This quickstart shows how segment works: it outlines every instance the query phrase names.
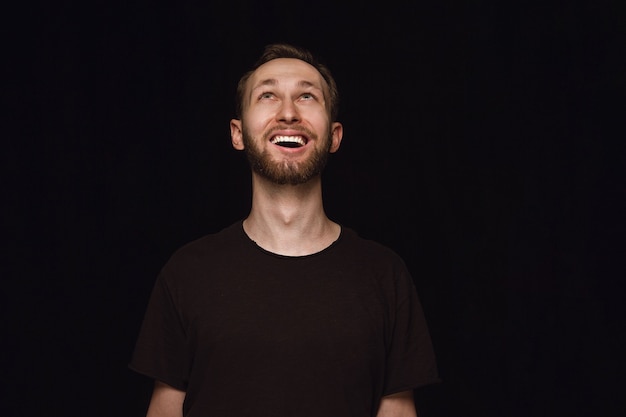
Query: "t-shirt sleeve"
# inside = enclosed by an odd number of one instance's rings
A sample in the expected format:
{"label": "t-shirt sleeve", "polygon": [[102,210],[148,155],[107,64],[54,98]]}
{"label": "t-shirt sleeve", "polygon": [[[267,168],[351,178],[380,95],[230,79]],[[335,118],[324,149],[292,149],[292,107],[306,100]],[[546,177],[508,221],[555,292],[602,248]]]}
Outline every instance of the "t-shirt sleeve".
{"label": "t-shirt sleeve", "polygon": [[188,353],[186,332],[175,304],[172,292],[165,277],[163,270],[158,277],[153,288],[139,333],[131,360],[128,367],[137,372],[166,383],[180,390],[186,390],[190,366]]}
{"label": "t-shirt sleeve", "polygon": [[387,367],[384,395],[412,389],[434,383],[440,382],[433,346],[424,314],[412,277],[401,261],[396,270],[397,278],[395,282],[395,312],[392,326],[390,342],[388,346]]}

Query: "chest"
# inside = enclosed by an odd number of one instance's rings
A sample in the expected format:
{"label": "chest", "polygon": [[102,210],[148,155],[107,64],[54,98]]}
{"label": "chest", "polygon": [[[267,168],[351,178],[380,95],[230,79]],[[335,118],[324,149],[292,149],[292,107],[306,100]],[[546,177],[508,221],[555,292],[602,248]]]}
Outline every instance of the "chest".
{"label": "chest", "polygon": [[185,316],[188,333],[193,344],[203,356],[243,356],[256,355],[266,358],[278,355],[284,358],[291,356],[312,356],[319,360],[334,361],[340,355],[347,354],[367,360],[368,355],[380,356],[385,348],[384,343],[389,321],[389,304],[376,280],[366,274],[329,269],[307,270],[298,269],[264,270],[259,268],[224,274],[220,276],[207,276],[206,281],[190,298]]}

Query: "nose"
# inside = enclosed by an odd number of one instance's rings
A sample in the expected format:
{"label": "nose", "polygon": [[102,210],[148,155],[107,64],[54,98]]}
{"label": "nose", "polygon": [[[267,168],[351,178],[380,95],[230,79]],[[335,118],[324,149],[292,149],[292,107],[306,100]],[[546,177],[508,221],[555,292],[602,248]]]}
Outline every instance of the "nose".
{"label": "nose", "polygon": [[277,115],[279,121],[287,123],[292,123],[296,122],[300,120],[299,112],[294,102],[290,100],[284,100],[281,105],[281,106]]}

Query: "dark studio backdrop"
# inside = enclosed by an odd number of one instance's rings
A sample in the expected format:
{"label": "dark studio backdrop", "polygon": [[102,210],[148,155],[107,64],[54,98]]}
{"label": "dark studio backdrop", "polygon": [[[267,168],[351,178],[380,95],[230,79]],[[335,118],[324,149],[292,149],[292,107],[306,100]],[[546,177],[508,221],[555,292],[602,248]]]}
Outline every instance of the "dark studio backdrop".
{"label": "dark studio backdrop", "polygon": [[228,123],[233,114],[235,83],[268,42],[288,41],[312,48],[331,66],[340,87],[344,142],[325,172],[325,200],[329,217],[395,249],[411,268],[430,325],[443,383],[416,392],[423,417],[492,416],[623,416],[623,321],[618,281],[624,278],[624,158],[625,28],[622,2],[447,2],[297,6],[287,2],[163,2],[133,1],[31,4],[10,7],[6,14],[4,101],[8,104],[2,149],[4,238],[2,289],[2,416],[143,416],[152,382],[126,368],[157,271],[177,247],[245,216],[249,206],[249,171],[243,156],[230,147]]}

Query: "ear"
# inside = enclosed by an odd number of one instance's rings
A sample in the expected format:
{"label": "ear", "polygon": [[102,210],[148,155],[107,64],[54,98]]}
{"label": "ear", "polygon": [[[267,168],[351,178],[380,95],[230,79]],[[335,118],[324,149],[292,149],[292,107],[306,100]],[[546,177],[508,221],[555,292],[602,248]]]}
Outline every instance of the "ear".
{"label": "ear", "polygon": [[237,150],[243,150],[244,148],[241,119],[231,119],[230,124],[231,142],[233,147]]}
{"label": "ear", "polygon": [[343,135],[343,125],[339,122],[333,122],[331,129],[331,140],[330,153],[335,153],[339,149]]}

